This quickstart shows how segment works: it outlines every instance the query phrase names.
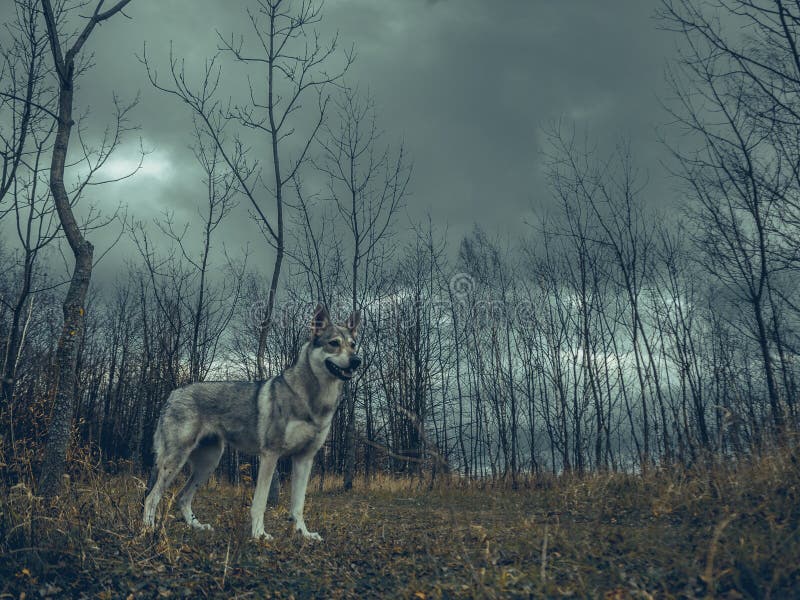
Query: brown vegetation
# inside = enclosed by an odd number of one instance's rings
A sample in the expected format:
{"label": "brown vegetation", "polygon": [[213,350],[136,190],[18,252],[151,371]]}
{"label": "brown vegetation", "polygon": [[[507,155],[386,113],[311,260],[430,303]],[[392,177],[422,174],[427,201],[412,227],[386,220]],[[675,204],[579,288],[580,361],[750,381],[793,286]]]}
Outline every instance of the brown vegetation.
{"label": "brown vegetation", "polygon": [[252,489],[218,482],[199,492],[196,511],[211,520],[215,532],[190,531],[170,507],[156,534],[142,535],[140,527],[144,481],[128,474],[109,475],[77,455],[62,496],[51,503],[33,494],[26,480],[0,492],[0,597],[89,597],[93,598],[206,597],[254,598],[361,597],[448,598],[452,597],[735,598],[786,598],[800,595],[800,453],[797,448],[745,462],[718,463],[709,467],[652,470],[644,475],[604,474],[536,478],[522,481],[515,491],[501,481],[438,480],[432,487],[427,480],[375,477],[367,484],[359,478],[351,492],[341,494],[341,479],[328,476],[323,489],[312,479],[307,518],[326,539],[320,544],[305,542],[292,534],[283,502],[266,519],[275,541],[255,542],[249,538],[247,513]]}

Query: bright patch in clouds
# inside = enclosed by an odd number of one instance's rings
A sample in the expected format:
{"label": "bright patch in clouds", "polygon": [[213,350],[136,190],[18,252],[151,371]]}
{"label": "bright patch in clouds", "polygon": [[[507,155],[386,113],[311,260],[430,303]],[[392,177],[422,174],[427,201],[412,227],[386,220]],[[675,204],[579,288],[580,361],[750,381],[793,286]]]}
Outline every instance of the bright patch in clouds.
{"label": "bright patch in clouds", "polygon": [[165,180],[171,176],[173,169],[171,162],[164,153],[155,151],[146,155],[138,171],[136,171],[142,157],[135,154],[125,155],[120,152],[118,156],[112,156],[102,168],[102,177],[106,179],[114,179],[128,176],[135,172],[135,178],[150,177],[159,180]]}

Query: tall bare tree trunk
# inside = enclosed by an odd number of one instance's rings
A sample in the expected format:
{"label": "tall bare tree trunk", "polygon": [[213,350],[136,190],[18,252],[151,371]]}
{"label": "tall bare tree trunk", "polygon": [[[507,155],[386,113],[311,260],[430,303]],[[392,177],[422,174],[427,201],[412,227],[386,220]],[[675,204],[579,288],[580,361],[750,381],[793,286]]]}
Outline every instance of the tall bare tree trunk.
{"label": "tall bare tree trunk", "polygon": [[51,162],[50,186],[63,231],[73,252],[75,260],[70,285],[63,304],[64,321],[57,348],[55,368],[57,372],[51,394],[53,405],[44,459],[39,482],[39,493],[49,496],[57,493],[66,458],[73,412],[79,340],[83,331],[85,310],[84,303],[90,281],[93,261],[93,245],[82,235],[72,210],[64,182],[64,170],[72,126],[73,84],[73,64],[67,67],[66,75],[60,71],[59,117],[57,134]]}
{"label": "tall bare tree trunk", "polygon": [[91,18],[66,54],[62,54],[56,20],[49,0],[41,0],[59,86],[58,127],[51,161],[50,187],[61,225],[75,259],[70,285],[63,304],[64,322],[57,347],[55,368],[57,372],[51,392],[53,406],[38,489],[40,495],[51,496],[58,493],[66,459],[73,413],[79,341],[83,333],[85,309],[84,304],[91,277],[93,262],[93,246],[82,234],[75,218],[64,182],[64,173],[73,121],[73,102],[75,67],[75,59],[96,25],[122,10],[131,0],[122,0],[109,10],[101,13],[102,0],[98,4]]}

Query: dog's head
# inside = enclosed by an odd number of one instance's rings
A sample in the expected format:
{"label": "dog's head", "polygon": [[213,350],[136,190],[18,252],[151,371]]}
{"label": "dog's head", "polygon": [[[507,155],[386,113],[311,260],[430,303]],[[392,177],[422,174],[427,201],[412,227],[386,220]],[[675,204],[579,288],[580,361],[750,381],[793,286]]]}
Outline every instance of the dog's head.
{"label": "dog's head", "polygon": [[348,318],[347,322],[339,325],[332,323],[327,309],[324,305],[318,304],[311,321],[311,351],[313,358],[322,362],[331,376],[343,381],[351,380],[363,360],[358,356],[356,341],[360,319],[360,311],[354,311]]}

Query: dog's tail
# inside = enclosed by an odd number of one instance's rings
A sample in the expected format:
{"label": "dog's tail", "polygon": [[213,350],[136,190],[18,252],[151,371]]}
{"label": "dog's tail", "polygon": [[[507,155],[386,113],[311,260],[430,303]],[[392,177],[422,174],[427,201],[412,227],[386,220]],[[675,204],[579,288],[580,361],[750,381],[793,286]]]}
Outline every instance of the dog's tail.
{"label": "dog's tail", "polygon": [[163,430],[163,411],[160,417],[153,438],[153,444],[152,448],[153,462],[146,488],[145,497],[149,495],[156,483],[159,471],[159,458],[165,453],[165,440]]}

